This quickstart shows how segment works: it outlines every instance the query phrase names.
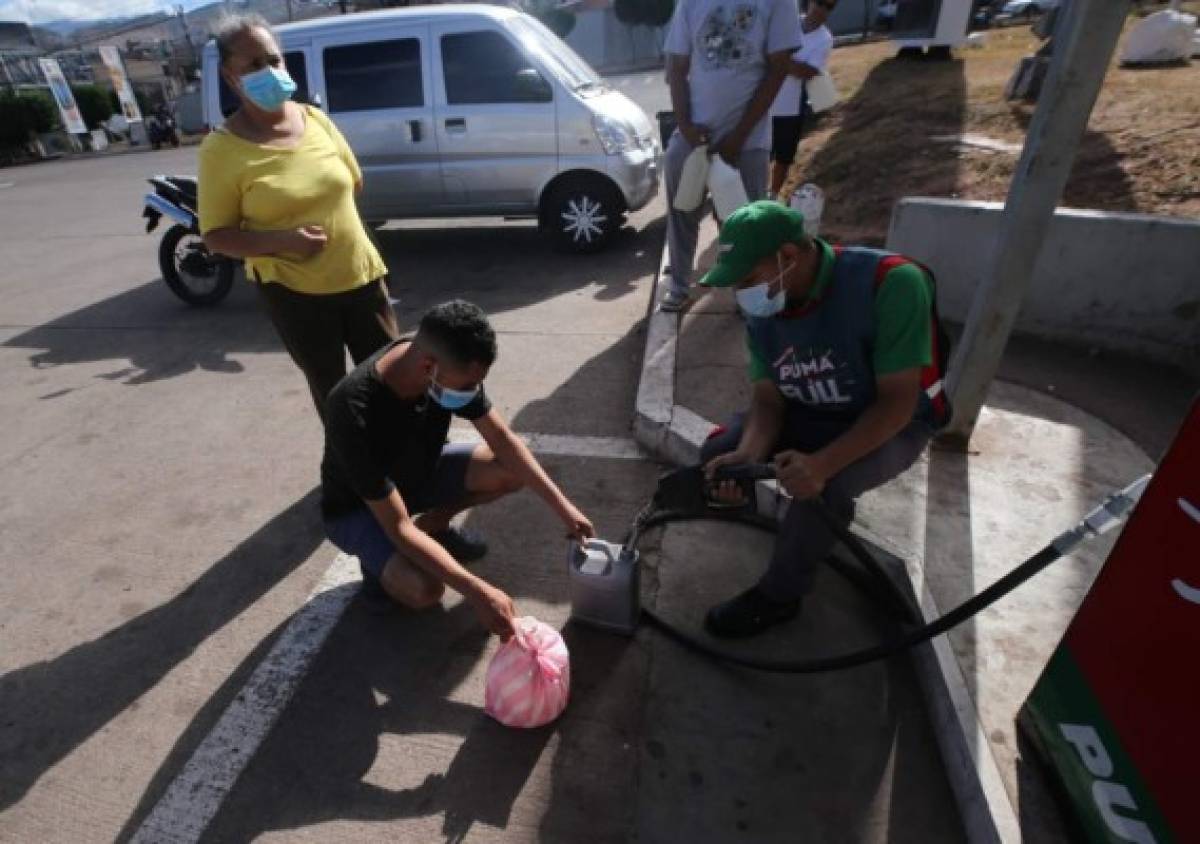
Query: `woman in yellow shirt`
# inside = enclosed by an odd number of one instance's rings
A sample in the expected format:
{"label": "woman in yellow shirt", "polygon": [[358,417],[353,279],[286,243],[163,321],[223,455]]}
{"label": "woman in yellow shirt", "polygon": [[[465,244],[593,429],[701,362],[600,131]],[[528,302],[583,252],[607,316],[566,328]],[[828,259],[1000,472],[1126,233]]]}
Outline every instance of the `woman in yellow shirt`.
{"label": "woman in yellow shirt", "polygon": [[285,69],[280,49],[266,21],[255,14],[230,19],[217,35],[222,77],[241,100],[241,106],[200,147],[198,187],[200,230],[210,250],[244,260],[248,276],[256,280],[272,320],[288,352],[305,375],[322,420],[326,395],[345,373],[345,348],[358,363],[399,335],[383,279],[386,269],[358,214],[353,195],[362,187],[362,173],[350,148],[333,123],[319,109],[290,101],[296,87]]}

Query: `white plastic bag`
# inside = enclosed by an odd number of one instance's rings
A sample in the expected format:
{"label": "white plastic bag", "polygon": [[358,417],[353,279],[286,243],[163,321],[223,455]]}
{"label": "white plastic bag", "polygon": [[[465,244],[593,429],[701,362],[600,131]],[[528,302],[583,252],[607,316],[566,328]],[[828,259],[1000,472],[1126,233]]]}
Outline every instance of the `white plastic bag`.
{"label": "white plastic bag", "polygon": [[813,183],[806,183],[794,192],[790,199],[789,205],[804,216],[804,230],[810,237],[818,235],[825,200],[823,191]]}
{"label": "white plastic bag", "polygon": [[509,727],[528,728],[539,727],[556,719],[564,710],[569,699],[570,677],[569,651],[558,631],[532,617],[516,618],[514,636],[497,651],[487,670],[485,692],[485,711],[499,722]]}
{"label": "white plastic bag", "polygon": [[1150,15],[1140,22],[1128,35],[1121,59],[1121,64],[1165,63],[1187,59],[1191,56],[1193,39],[1197,24],[1196,16],[1169,10],[1165,10]]}
{"label": "white plastic bag", "polygon": [[833,107],[839,101],[839,95],[831,75],[826,70],[807,80],[805,84],[810,109],[815,113],[821,113]]}
{"label": "white plastic bag", "polygon": [[708,175],[708,187],[713,199],[716,215],[721,220],[725,220],[740,207],[749,201],[740,172],[728,164],[719,155],[714,157],[710,165]]}
{"label": "white plastic bag", "polygon": [[685,161],[673,202],[674,208],[680,211],[688,212],[696,210],[703,201],[709,173],[709,157],[707,145],[703,144],[694,148]]}

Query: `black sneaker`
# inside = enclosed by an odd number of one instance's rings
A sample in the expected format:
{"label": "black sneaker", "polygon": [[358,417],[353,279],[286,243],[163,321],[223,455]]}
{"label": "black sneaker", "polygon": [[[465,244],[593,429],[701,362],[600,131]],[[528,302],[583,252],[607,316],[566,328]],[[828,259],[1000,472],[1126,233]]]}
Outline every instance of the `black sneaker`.
{"label": "black sneaker", "polygon": [[801,600],[778,602],[767,597],[755,586],[735,597],[711,608],[705,617],[705,629],[713,636],[724,638],[737,638],[754,636],[778,624],[791,620],[800,612]]}
{"label": "black sneaker", "polygon": [[463,564],[477,561],[486,555],[488,551],[488,545],[479,533],[455,527],[451,527],[446,530],[430,535],[457,561]]}

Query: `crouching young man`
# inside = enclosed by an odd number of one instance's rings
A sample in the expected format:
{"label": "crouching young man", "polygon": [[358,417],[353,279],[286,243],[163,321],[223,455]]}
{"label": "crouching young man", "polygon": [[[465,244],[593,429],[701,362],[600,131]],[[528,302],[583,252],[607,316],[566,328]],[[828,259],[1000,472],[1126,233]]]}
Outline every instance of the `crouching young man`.
{"label": "crouching young man", "polygon": [[[438,604],[446,586],[462,594],[488,630],[506,640],[513,633],[514,606],[507,594],[466,570],[462,564],[482,557],[488,549],[482,540],[450,525],[456,513],[527,487],[540,496],[562,520],[571,538],[593,537],[593,524],[560,490],[492,406],[482,385],[497,355],[496,336],[484,313],[473,304],[457,300],[434,307],[422,318],[417,332],[389,344],[359,365],[332,389],[326,404],[326,445],[322,468],[322,508],[327,536],[338,548],[359,558],[366,590],[381,590],[395,602],[414,609]],[[471,421],[484,441],[480,444],[446,444],[452,414]]]}
{"label": "crouching young man", "polygon": [[[801,214],[770,201],[747,204],[730,216],[721,230],[718,262],[700,283],[711,287],[733,287],[747,326],[752,394],[750,410],[708,440],[701,452],[710,477],[719,466],[773,460],[780,485],[795,498],[781,526],[768,570],[755,586],[709,611],[705,625],[714,636],[751,636],[796,616],[817,566],[836,545],[833,533],[805,500],[821,495],[836,518],[849,525],[857,496],[899,475],[921,454],[936,429],[948,421],[949,407],[941,391],[941,372],[933,281],[926,271],[909,259],[870,248],[836,248],[805,234]],[[741,495],[730,483],[716,493],[732,503]]]}

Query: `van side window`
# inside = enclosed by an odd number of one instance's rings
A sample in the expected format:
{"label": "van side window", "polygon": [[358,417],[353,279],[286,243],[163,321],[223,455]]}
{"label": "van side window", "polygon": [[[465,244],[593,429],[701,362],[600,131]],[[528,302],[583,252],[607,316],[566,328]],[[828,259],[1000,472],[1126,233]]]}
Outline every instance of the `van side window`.
{"label": "van side window", "polygon": [[[297,92],[291,97],[295,101],[305,104],[309,102],[308,82],[305,53],[301,51],[292,51],[284,53],[284,59],[286,70],[295,82],[297,86]],[[218,68],[218,79],[221,115],[227,119],[241,104],[237,94],[228,86]]]}
{"label": "van side window", "polygon": [[419,107],[424,105],[423,84],[419,38],[403,39],[329,47],[324,50],[324,66],[329,112],[334,113],[393,108]]}
{"label": "van side window", "polygon": [[478,31],[441,36],[441,49],[447,101],[451,105],[532,102],[548,102],[553,99],[548,85],[542,86],[544,90],[533,95],[520,87],[518,73],[529,70],[541,77],[526,56],[511,42],[500,33],[493,31]]}

